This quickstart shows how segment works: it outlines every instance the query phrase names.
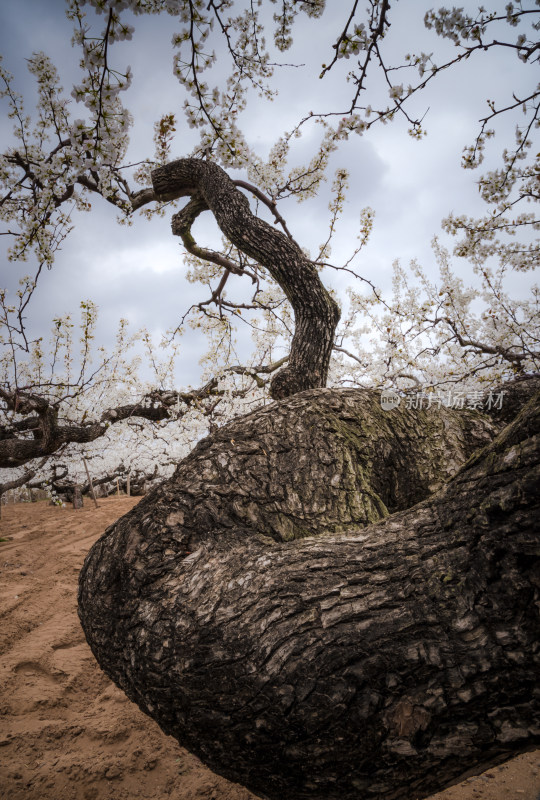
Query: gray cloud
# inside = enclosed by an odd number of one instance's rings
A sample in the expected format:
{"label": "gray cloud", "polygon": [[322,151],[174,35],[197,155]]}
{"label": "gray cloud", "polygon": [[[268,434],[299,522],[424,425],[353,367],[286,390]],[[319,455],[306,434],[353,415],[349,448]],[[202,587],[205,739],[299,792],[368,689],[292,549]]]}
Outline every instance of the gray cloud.
{"label": "gray cloud", "polygon": [[[485,210],[473,182],[477,176],[459,169],[461,149],[473,140],[488,96],[496,101],[533,80],[528,67],[506,55],[490,55],[440,76],[418,101],[418,113],[428,110],[425,123],[430,135],[420,143],[408,138],[401,123],[374,127],[365,138],[350,139],[332,159],[332,169],[345,165],[351,174],[351,186],[332,260],[344,260],[355,245],[360,209],[370,204],[377,214],[372,240],[361,256],[359,269],[379,286],[389,287],[392,260],[417,257],[428,270],[432,269],[431,238],[440,231],[440,219],[450,211],[479,215]],[[51,316],[68,310],[76,312],[80,300],[90,298],[98,304],[101,316],[99,337],[103,342],[113,338],[119,316],[128,316],[134,327],[145,326],[154,333],[175,326],[189,306],[201,299],[200,289],[184,280],[181,249],[170,233],[169,220],[136,220],[131,229],[116,225],[114,210],[98,198],[90,215],[78,215],[76,229],[65,243],[53,270],[43,276],[31,308],[31,332],[49,331]],[[297,49],[279,59],[305,65],[275,74],[280,97],[267,107],[256,98],[244,116],[244,129],[252,145],[263,152],[302,114],[327,108],[344,111],[351,86],[343,81],[336,90],[331,80],[308,82],[307,78],[332,56],[328,31],[333,24],[337,32],[342,24],[329,4],[324,26],[306,19],[299,33]],[[153,123],[161,114],[173,111],[181,118],[182,97],[171,70],[172,57],[171,34],[178,26],[169,16],[136,18],[134,42],[118,45],[114,59],[121,67],[131,63],[135,82],[125,101],[136,119],[129,153],[134,161],[151,155]],[[66,90],[77,77],[77,56],[70,47],[70,25],[65,18],[63,0],[21,0],[3,10],[2,48],[5,66],[16,74],[19,90],[32,97],[35,93],[23,59],[36,49],[46,50],[58,67]],[[387,40],[397,55],[422,49],[451,52],[452,46],[424,29],[421,18],[432,2],[420,1],[414,7],[397,4],[392,7],[393,24]],[[314,252],[326,234],[329,195],[324,187],[318,197],[305,203],[285,202],[282,209],[300,243]],[[192,330],[186,335],[183,380],[196,383],[203,344]],[[316,145],[318,128],[308,129],[293,158],[310,159]],[[217,246],[220,241],[211,222],[202,218],[196,232],[202,244]],[[193,147],[194,134],[182,124],[174,155],[181,157]],[[17,265],[6,266],[2,282],[14,290],[20,273]],[[503,123],[497,155],[512,133],[510,123]],[[5,118],[0,125],[3,146],[10,142]],[[350,278],[328,278],[335,285],[344,289]],[[387,87],[378,87],[384,99],[378,105],[386,104]],[[249,338],[241,334],[241,350],[246,350]],[[342,72],[353,65],[349,62],[337,66]]]}

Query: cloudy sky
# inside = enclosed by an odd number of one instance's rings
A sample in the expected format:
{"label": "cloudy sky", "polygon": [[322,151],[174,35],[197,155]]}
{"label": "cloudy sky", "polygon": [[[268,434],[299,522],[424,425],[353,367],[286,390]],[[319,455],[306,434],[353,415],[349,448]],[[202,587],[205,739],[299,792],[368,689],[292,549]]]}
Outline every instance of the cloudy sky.
{"label": "cloudy sky", "polygon": [[[486,211],[475,186],[476,173],[460,169],[461,149],[473,141],[487,99],[503,102],[535,83],[534,69],[519,62],[512,50],[484,54],[440,76],[415,104],[420,116],[424,111],[428,137],[419,143],[407,136],[403,123],[373,127],[366,136],[351,138],[332,158],[330,176],[337,167],[346,166],[351,177],[347,204],[332,255],[334,264],[345,260],[355,245],[360,209],[371,205],[376,215],[373,235],[356,268],[384,290],[389,287],[393,260],[417,259],[429,273],[436,269],[430,243],[435,234],[451,248],[453,243],[441,230],[441,219],[451,211],[479,216]],[[113,208],[97,198],[91,213],[76,217],[77,226],[64,245],[53,269],[43,276],[33,301],[30,324],[33,332],[47,333],[53,316],[77,309],[81,299],[92,299],[100,308],[99,340],[106,342],[113,336],[119,317],[127,317],[134,327],[145,326],[155,334],[175,326],[190,304],[204,298],[200,288],[185,282],[181,247],[170,233],[169,220],[137,220],[131,229],[117,225]],[[275,81],[281,95],[269,106],[254,98],[241,121],[249,143],[263,156],[281,133],[308,111],[341,110],[351,88],[343,79],[350,62],[323,81],[316,79],[322,63],[332,60],[331,45],[343,27],[350,3],[345,0],[331,0],[322,20],[312,21],[302,16],[293,49],[279,59],[303,66],[278,71]],[[113,62],[121,68],[130,63],[134,74],[133,85],[124,101],[135,118],[130,155],[132,162],[153,155],[153,122],[165,113],[176,112],[180,118],[184,96],[172,73],[171,33],[179,27],[170,16],[136,18],[134,41],[115,46]],[[54,60],[67,93],[79,79],[77,53],[70,47],[71,27],[65,17],[63,0],[20,0],[4,4],[0,12],[1,48],[4,66],[15,76],[15,87],[28,98],[26,110],[31,113],[34,88],[24,60],[34,51],[43,50]],[[440,63],[446,54],[452,54],[452,46],[424,28],[423,17],[433,2],[396,0],[391,6],[391,28],[385,47],[397,62],[406,52],[432,51]],[[299,204],[287,201],[281,209],[296,239],[313,253],[324,238],[328,219],[329,191],[323,187],[318,198]],[[193,332],[184,337],[180,383],[196,385],[203,342]],[[485,167],[495,164],[505,144],[512,144],[515,119],[503,123]],[[192,132],[182,124],[172,152],[175,157],[185,156],[195,144]],[[199,243],[214,247],[219,241],[210,219],[196,224]],[[1,284],[13,289],[20,275],[30,270],[3,261]],[[296,158],[312,156],[316,133],[309,131],[299,143]],[[3,106],[0,127],[2,150],[11,143],[11,125]],[[332,274],[326,279],[342,292],[350,279]],[[497,0],[489,6],[503,13],[506,0]],[[458,262],[455,270],[466,276],[470,268]],[[372,99],[376,104],[380,84],[375,83]],[[464,2],[465,9],[474,12],[476,3]],[[83,116],[83,108],[73,110],[74,117]]]}

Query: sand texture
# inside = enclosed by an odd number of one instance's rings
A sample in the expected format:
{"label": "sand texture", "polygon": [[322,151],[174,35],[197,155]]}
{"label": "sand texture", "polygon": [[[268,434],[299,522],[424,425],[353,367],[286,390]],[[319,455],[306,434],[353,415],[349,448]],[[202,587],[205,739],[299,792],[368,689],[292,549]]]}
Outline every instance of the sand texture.
{"label": "sand texture", "polygon": [[[86,643],[76,612],[77,577],[86,552],[108,525],[131,508],[138,499],[121,497],[100,500],[98,509],[87,499],[82,511],[48,506],[46,502],[4,506],[0,527],[0,569],[0,798],[11,800],[256,800],[250,792],[215,775],[168,737],[115,687],[100,670]],[[540,793],[540,750],[522,756],[435,796],[439,800],[538,800]]]}

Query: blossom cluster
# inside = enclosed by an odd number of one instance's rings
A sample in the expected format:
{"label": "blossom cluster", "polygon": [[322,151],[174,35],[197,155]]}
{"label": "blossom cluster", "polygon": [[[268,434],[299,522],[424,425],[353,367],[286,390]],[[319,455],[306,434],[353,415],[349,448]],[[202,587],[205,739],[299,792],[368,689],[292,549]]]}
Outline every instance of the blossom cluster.
{"label": "blossom cluster", "polygon": [[410,390],[411,386],[458,386],[460,391],[476,391],[509,379],[517,373],[540,371],[540,297],[538,287],[533,287],[529,298],[516,299],[511,296],[512,276],[508,267],[478,269],[479,286],[467,286],[453,272],[450,254],[434,239],[434,253],[439,265],[439,281],[430,280],[414,260],[406,270],[398,261],[394,264],[392,296],[384,298],[375,286],[365,293],[350,289],[349,310],[339,326],[337,340],[340,346],[333,365],[333,380],[341,383],[392,386],[399,390]]}

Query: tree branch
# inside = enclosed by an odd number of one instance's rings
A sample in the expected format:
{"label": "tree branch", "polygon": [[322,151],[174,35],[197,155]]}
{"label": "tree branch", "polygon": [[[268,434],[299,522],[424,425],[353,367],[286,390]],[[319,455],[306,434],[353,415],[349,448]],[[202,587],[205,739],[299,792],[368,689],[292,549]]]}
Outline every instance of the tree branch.
{"label": "tree branch", "polygon": [[326,385],[329,360],[339,313],[337,304],[325,289],[313,264],[293,241],[251,213],[248,201],[222,169],[212,162],[195,159],[182,159],[155,169],[151,175],[157,199],[163,201],[189,196],[195,204],[204,203],[213,213],[218,225],[227,238],[242,251],[265,267],[282,288],[294,311],[295,327],[288,366],[272,379],[271,394],[274,399],[281,399],[304,389]]}

